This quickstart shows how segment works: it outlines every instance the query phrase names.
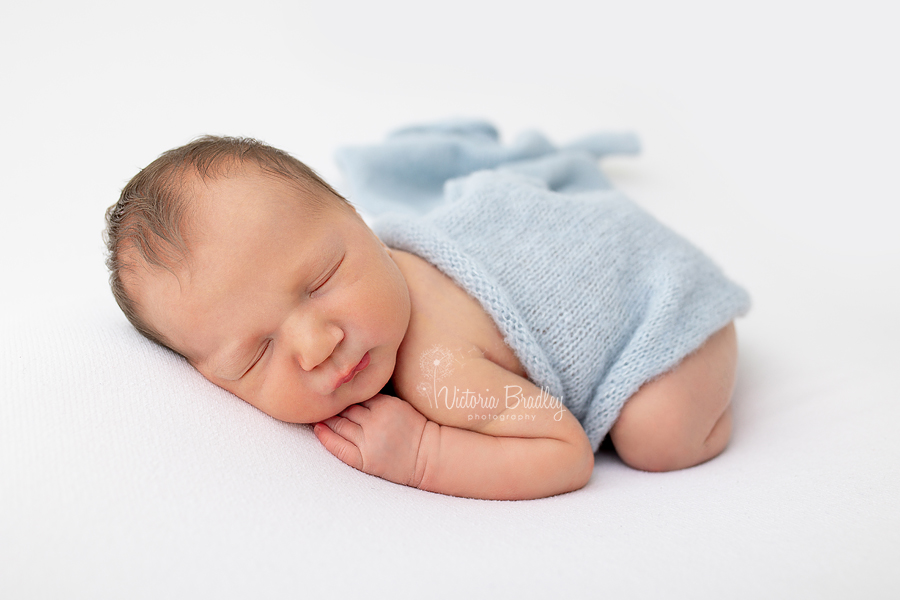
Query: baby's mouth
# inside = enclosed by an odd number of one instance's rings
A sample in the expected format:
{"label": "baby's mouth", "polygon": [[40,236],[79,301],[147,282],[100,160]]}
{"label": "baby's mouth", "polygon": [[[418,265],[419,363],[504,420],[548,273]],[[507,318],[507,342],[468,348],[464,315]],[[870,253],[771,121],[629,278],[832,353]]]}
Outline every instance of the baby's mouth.
{"label": "baby's mouth", "polygon": [[359,372],[363,370],[368,366],[370,361],[370,357],[369,352],[366,352],[362,358],[356,366],[341,380],[336,387],[336,389],[352,380],[356,375]]}

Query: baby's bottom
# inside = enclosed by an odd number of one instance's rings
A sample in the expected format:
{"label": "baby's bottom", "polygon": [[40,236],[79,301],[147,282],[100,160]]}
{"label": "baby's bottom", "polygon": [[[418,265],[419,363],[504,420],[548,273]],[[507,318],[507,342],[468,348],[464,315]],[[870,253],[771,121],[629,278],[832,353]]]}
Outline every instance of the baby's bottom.
{"label": "baby's bottom", "polygon": [[689,467],[709,460],[723,451],[731,435],[731,411],[730,402],[734,384],[737,356],[735,326],[731,323],[714,334],[695,352],[684,359],[676,368],[645,384],[627,401],[610,432],[612,442],[621,459],[631,467],[648,471],[667,471]]}

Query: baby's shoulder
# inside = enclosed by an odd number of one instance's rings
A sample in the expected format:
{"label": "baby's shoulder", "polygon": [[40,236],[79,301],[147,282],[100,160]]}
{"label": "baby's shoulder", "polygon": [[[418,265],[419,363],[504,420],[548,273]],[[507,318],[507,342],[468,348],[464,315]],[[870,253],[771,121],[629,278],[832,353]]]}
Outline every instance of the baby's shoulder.
{"label": "baby's shoulder", "polygon": [[506,345],[500,332],[491,317],[473,297],[438,269],[423,259],[407,252],[392,250],[392,256],[406,280],[410,297],[410,320],[408,330],[398,352],[393,381],[395,389],[399,396],[415,404],[414,398],[423,381],[424,369],[433,368],[434,360],[456,361],[474,358],[485,358],[514,373],[525,376],[524,370],[512,350]]}

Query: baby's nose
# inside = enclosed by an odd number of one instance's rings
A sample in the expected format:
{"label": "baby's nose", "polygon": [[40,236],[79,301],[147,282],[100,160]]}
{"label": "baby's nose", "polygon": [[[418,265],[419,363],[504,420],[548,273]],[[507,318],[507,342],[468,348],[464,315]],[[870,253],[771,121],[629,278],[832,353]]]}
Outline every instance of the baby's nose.
{"label": "baby's nose", "polygon": [[311,371],[328,359],[333,353],[338,344],[343,340],[343,333],[340,328],[331,324],[319,324],[318,326],[305,328],[297,345],[297,354],[296,358],[302,369],[306,371]]}

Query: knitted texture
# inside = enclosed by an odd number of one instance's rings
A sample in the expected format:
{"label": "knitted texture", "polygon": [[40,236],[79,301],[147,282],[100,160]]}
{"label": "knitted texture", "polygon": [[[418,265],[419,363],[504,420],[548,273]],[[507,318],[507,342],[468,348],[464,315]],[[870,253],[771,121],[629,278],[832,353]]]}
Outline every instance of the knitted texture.
{"label": "knitted texture", "polygon": [[[425,215],[393,213],[382,216],[373,227],[388,246],[414,253],[440,269],[477,300],[490,315],[534,383],[560,399],[582,424],[595,450],[617,418],[626,400],[644,383],[673,368],[717,330],[749,309],[748,293],[731,281],[701,252],[609,186],[598,170],[595,154],[578,150],[551,151],[536,159],[514,160],[446,182],[441,202]],[[391,154],[402,154],[389,138],[378,157],[381,168],[389,168]],[[425,142],[459,135],[419,127],[429,135]],[[414,195],[399,198],[415,203]],[[499,144],[483,136],[484,143]]]}

